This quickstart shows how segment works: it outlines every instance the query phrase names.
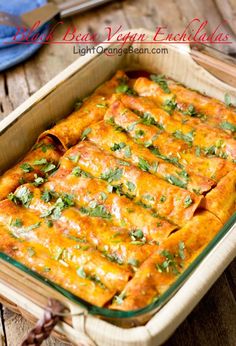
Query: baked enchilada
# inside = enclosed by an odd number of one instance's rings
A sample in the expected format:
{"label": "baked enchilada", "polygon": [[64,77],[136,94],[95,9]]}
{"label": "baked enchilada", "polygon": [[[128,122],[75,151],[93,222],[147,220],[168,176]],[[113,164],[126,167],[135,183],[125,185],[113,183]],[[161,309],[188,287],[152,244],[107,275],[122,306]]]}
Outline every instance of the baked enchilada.
{"label": "baked enchilada", "polygon": [[96,306],[125,311],[140,309],[157,300],[205,248],[235,211],[236,183],[236,112],[232,106],[200,94],[160,75],[141,74],[136,78],[119,70],[113,78],[96,89],[92,95],[77,103],[74,112],[50,129],[42,133],[31,151],[18,163],[0,177],[0,228],[1,240],[0,251],[30,268],[49,280],[56,283],[87,302]]}

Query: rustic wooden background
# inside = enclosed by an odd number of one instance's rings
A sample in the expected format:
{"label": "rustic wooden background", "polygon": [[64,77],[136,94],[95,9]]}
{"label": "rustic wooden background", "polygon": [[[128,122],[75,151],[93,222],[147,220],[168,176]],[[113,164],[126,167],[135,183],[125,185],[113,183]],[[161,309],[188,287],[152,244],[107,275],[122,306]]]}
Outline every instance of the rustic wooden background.
{"label": "rustic wooden background", "polygon": [[[223,18],[227,20],[232,31],[236,34],[236,0],[135,0],[127,0],[115,2],[83,14],[75,16],[67,20],[68,25],[75,25],[79,31],[88,32],[97,32],[101,33],[106,25],[119,26],[121,23],[124,29],[141,27],[153,30],[160,25],[168,26],[169,32],[176,32],[181,30],[189,20],[196,17],[209,20],[209,30],[213,29],[221,22]],[[236,346],[236,263],[235,259],[229,266],[193,311],[167,342],[164,346],[219,346]],[[32,58],[16,67],[0,74],[0,119],[3,118],[58,73],[76,59],[78,55],[73,54],[73,47],[69,45],[44,45]],[[18,346],[23,335],[31,326],[20,316],[7,311],[5,315],[9,346]],[[58,345],[65,345],[51,337],[45,344],[49,346]],[[230,47],[224,46],[217,47],[228,53],[236,50],[236,44]],[[62,32],[58,29],[57,34],[60,38]],[[58,3],[63,0],[53,0]]]}

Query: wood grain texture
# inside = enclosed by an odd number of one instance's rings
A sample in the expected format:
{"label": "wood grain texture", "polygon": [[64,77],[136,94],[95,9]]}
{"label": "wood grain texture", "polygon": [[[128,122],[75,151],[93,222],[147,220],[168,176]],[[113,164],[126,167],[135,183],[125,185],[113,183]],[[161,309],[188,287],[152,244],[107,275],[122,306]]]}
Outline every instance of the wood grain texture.
{"label": "wood grain texture", "polygon": [[[166,1],[158,0],[127,0],[109,4],[66,20],[66,24],[76,26],[78,30],[85,32],[97,32],[102,33],[104,27],[108,25],[117,26],[122,25],[123,29],[138,27],[142,27],[153,30],[160,25],[168,27],[169,31],[180,31],[188,21],[195,17],[208,20],[209,24],[207,31],[212,30],[223,18],[227,20],[232,31],[236,36],[236,0],[170,0]],[[212,346],[236,346],[236,260],[234,260],[193,311],[165,344],[165,346]],[[72,45],[45,45],[30,59],[20,65],[0,74],[0,120],[8,114],[49,80],[79,57],[73,54]],[[16,331],[20,328],[26,331],[29,327],[20,316],[16,316],[17,323],[7,323],[8,332],[12,334],[14,327]],[[227,53],[232,52],[232,47],[222,45],[218,47]],[[62,345],[51,338],[46,345]],[[62,28],[58,28],[57,37],[61,36]],[[17,341],[11,341],[11,346],[18,345]],[[63,0],[53,0],[58,3]]]}

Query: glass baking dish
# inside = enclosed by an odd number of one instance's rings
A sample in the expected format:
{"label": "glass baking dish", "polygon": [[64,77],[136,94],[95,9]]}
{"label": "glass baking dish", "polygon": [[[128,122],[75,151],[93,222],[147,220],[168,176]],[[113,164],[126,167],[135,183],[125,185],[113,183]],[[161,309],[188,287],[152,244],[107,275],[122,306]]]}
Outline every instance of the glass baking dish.
{"label": "glass baking dish", "polygon": [[[171,78],[178,80],[182,83],[186,82],[185,78],[182,79],[178,73],[178,60],[172,74],[172,72],[166,72],[167,67],[159,60],[156,62],[151,58],[147,56],[139,57],[129,54],[124,57],[114,57],[113,63],[108,56],[104,57],[104,54],[96,54],[98,55],[82,58],[80,64],[74,63],[40,91],[36,93],[26,105],[10,115],[3,123],[0,127],[4,136],[16,125],[18,121],[24,122],[27,130],[31,135],[28,141],[20,140],[22,144],[20,148],[15,145],[15,153],[10,152],[7,157],[7,151],[12,149],[6,148],[6,152],[0,157],[0,164],[5,159],[4,168],[9,167],[15,159],[20,157],[23,152],[27,151],[34,142],[39,133],[49,125],[53,117],[56,121],[70,112],[72,106],[77,98],[81,98],[88,95],[94,88],[107,79],[119,68],[125,69],[146,70],[155,72],[159,69],[158,64],[160,64],[160,69]],[[190,277],[198,266],[207,256],[211,254],[216,247],[233,227],[236,222],[236,212],[222,228],[215,237],[196,258],[159,299],[142,309],[130,311],[117,311],[98,307],[90,304],[74,295],[65,289],[50,281],[18,262],[3,253],[0,254],[1,263],[5,262],[21,270],[29,276],[34,278],[43,284],[55,290],[71,301],[79,305],[93,315],[123,327],[131,327],[144,324],[161,308],[162,308]],[[35,127],[34,121],[36,116],[43,113],[40,105],[48,98],[55,100],[56,92],[58,100],[63,95],[68,94],[67,100],[62,100],[62,107],[58,108],[58,113],[55,113],[53,108],[46,111]],[[72,90],[72,86],[79,83],[77,79],[80,74],[81,79],[88,77],[84,85],[84,89],[77,92],[65,93],[65,88]],[[173,60],[178,56],[185,63],[186,53],[174,47]],[[30,121],[32,124],[25,122],[24,118],[29,120],[30,112],[32,117]],[[209,96],[212,96],[213,91],[209,89]],[[194,88],[191,83],[185,83],[190,87]],[[12,134],[17,132],[17,129],[13,129]],[[47,115],[47,111],[54,114]],[[189,69],[193,68],[195,66],[190,66]],[[88,85],[93,81],[92,86]],[[0,141],[0,148],[3,142]],[[185,73],[189,71],[187,67]],[[105,65],[107,70],[104,72]],[[10,142],[9,147],[13,144]]]}

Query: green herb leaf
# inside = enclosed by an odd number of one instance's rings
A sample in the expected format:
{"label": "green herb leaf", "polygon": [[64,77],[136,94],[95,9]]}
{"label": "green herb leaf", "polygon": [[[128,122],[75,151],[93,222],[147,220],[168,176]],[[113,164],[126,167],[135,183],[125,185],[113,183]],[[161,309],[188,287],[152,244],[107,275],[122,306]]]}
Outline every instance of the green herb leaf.
{"label": "green herb leaf", "polygon": [[133,231],[130,233],[131,238],[133,238],[131,239],[135,241],[138,240],[143,239],[144,237],[143,231],[141,229],[137,229]]}
{"label": "green herb leaf", "polygon": [[75,163],[78,163],[80,156],[80,154],[76,154],[78,155],[72,155],[68,157],[69,160]]}
{"label": "green herb leaf", "polygon": [[126,158],[130,158],[132,154],[131,151],[130,146],[126,146],[124,152],[124,154]]}
{"label": "green herb leaf", "polygon": [[144,136],[145,134],[146,133],[142,130],[140,129],[135,131],[135,136],[134,134],[135,139],[138,139]]}
{"label": "green herb leaf", "polygon": [[231,98],[229,94],[227,92],[224,96],[224,100],[227,107],[230,107],[232,105],[231,100]]}
{"label": "green herb leaf", "polygon": [[158,148],[150,148],[151,152],[156,156],[159,158],[160,158],[165,161],[173,164],[179,168],[183,168],[183,167],[179,162],[178,158],[176,157],[169,157],[162,154],[160,152]]}
{"label": "green herb leaf", "polygon": [[140,157],[139,156],[139,160],[138,167],[142,170],[148,172],[150,171],[150,167],[151,168],[149,163],[144,159]]}
{"label": "green herb leaf", "polygon": [[129,132],[134,130],[135,126],[141,122],[141,120],[137,121],[136,121],[127,126],[127,131],[129,131]]}
{"label": "green herb leaf", "polygon": [[22,187],[19,187],[17,191],[16,191],[14,195],[17,201],[21,202],[25,207],[28,207],[32,199],[33,195],[29,189],[25,186],[20,186]]}
{"label": "green herb leaf", "polygon": [[130,95],[137,95],[137,93],[131,88],[126,84],[120,84],[116,89],[116,93],[124,93]]}
{"label": "green herb leaf", "polygon": [[33,163],[33,165],[37,165],[35,166],[40,165],[44,165],[48,163],[46,159],[45,158],[41,158],[43,159],[35,160]]}
{"label": "green herb leaf", "polygon": [[179,256],[183,261],[185,259],[185,255],[184,252],[185,246],[184,242],[180,241],[179,244]]}
{"label": "green herb leaf", "polygon": [[33,257],[34,256],[36,252],[35,251],[32,247],[28,247],[27,250],[28,255],[29,257]]}
{"label": "green herb leaf", "polygon": [[106,209],[103,205],[95,204],[94,206],[86,207],[81,207],[80,209],[81,213],[94,217],[100,217],[104,219],[111,219],[112,216],[111,215]]}
{"label": "green herb leaf", "polygon": [[45,202],[47,203],[53,198],[54,194],[54,193],[50,191],[46,191],[46,189],[41,195],[41,199]]}
{"label": "green herb leaf", "polygon": [[82,132],[81,139],[82,140],[84,140],[91,131],[91,128],[87,128]]}
{"label": "green herb leaf", "polygon": [[72,173],[71,174],[78,177],[83,177],[87,178],[92,176],[88,173],[84,171],[79,167],[75,167],[72,171]]}
{"label": "green herb leaf", "polygon": [[201,155],[201,148],[198,146],[196,146],[195,153],[197,157],[200,157]]}
{"label": "green herb leaf", "polygon": [[76,272],[78,276],[82,278],[86,278],[86,274],[83,268],[84,267],[81,267],[77,269]]}
{"label": "green herb leaf", "polygon": [[45,181],[45,179],[41,177],[38,177],[36,174],[35,177],[33,185],[37,187],[38,186],[42,185]]}
{"label": "green herb leaf", "polygon": [[139,265],[140,265],[138,260],[134,258],[130,258],[129,260],[128,258],[128,264],[129,264],[134,267],[139,267]]}
{"label": "green herb leaf", "polygon": [[25,228],[26,231],[31,231],[39,227],[40,227],[41,223],[42,222],[38,222],[36,223],[31,225]]}
{"label": "green herb leaf", "polygon": [[220,125],[222,129],[227,130],[232,132],[236,132],[236,125],[233,124],[227,121],[222,121]]}
{"label": "green herb leaf", "polygon": [[22,220],[17,218],[17,219],[11,221],[10,225],[14,227],[22,227],[23,223]]}
{"label": "green herb leaf", "polygon": [[195,131],[193,130],[190,132],[186,134],[185,134],[180,130],[178,130],[174,132],[173,135],[176,138],[184,141],[188,143],[192,144],[194,137],[194,133]]}
{"label": "green herb leaf", "polygon": [[171,115],[176,108],[177,106],[177,102],[173,99],[168,99],[164,101],[163,105],[163,109],[168,113]]}
{"label": "green herb leaf", "polygon": [[154,201],[154,197],[151,195],[147,193],[148,194],[144,194],[142,197],[147,200],[150,201]]}
{"label": "green herb leaf", "polygon": [[184,201],[184,207],[187,208],[193,203],[193,202],[190,196],[187,196]]}
{"label": "green herb leaf", "polygon": [[107,105],[105,104],[96,104],[96,107],[99,108],[107,108]]}
{"label": "green herb leaf", "polygon": [[107,199],[107,194],[105,192],[102,192],[101,191],[100,196],[103,202],[104,201]]}
{"label": "green herb leaf", "polygon": [[114,143],[112,147],[110,149],[113,151],[118,151],[124,148],[125,146],[126,148],[126,144],[122,142],[118,143]]}
{"label": "green herb leaf", "polygon": [[110,183],[114,181],[120,180],[122,176],[123,172],[123,169],[117,168],[113,169],[111,169],[106,172],[101,174],[101,179],[108,181]]}
{"label": "green herb leaf", "polygon": [[162,195],[160,199],[160,202],[163,203],[166,201],[167,197],[163,195]]}
{"label": "green herb leaf", "polygon": [[181,188],[186,188],[186,182],[184,182],[175,176],[173,175],[168,175],[167,174],[166,179],[168,182]]}
{"label": "green herb leaf", "polygon": [[45,173],[46,173],[54,171],[56,169],[56,165],[50,162],[49,162],[40,170]]}
{"label": "green herb leaf", "polygon": [[124,292],[122,293],[118,296],[114,296],[114,300],[116,304],[121,305],[122,304],[124,299],[125,299],[126,295]]}
{"label": "green herb leaf", "polygon": [[136,186],[135,184],[129,181],[127,181],[126,184],[129,190],[129,191],[133,192],[135,190]]}
{"label": "green herb leaf", "polygon": [[28,163],[24,163],[20,165],[20,168],[26,173],[32,172],[34,170],[32,166]]}
{"label": "green herb leaf", "polygon": [[171,92],[169,88],[166,80],[164,75],[152,75],[151,74],[150,79],[158,84],[165,93],[169,94]]}
{"label": "green herb leaf", "polygon": [[178,269],[178,265],[175,259],[175,256],[167,250],[163,250],[161,253],[162,256],[166,258],[165,259],[162,263],[157,263],[156,265],[156,269],[160,272],[171,273],[175,275],[181,274],[180,273]]}

